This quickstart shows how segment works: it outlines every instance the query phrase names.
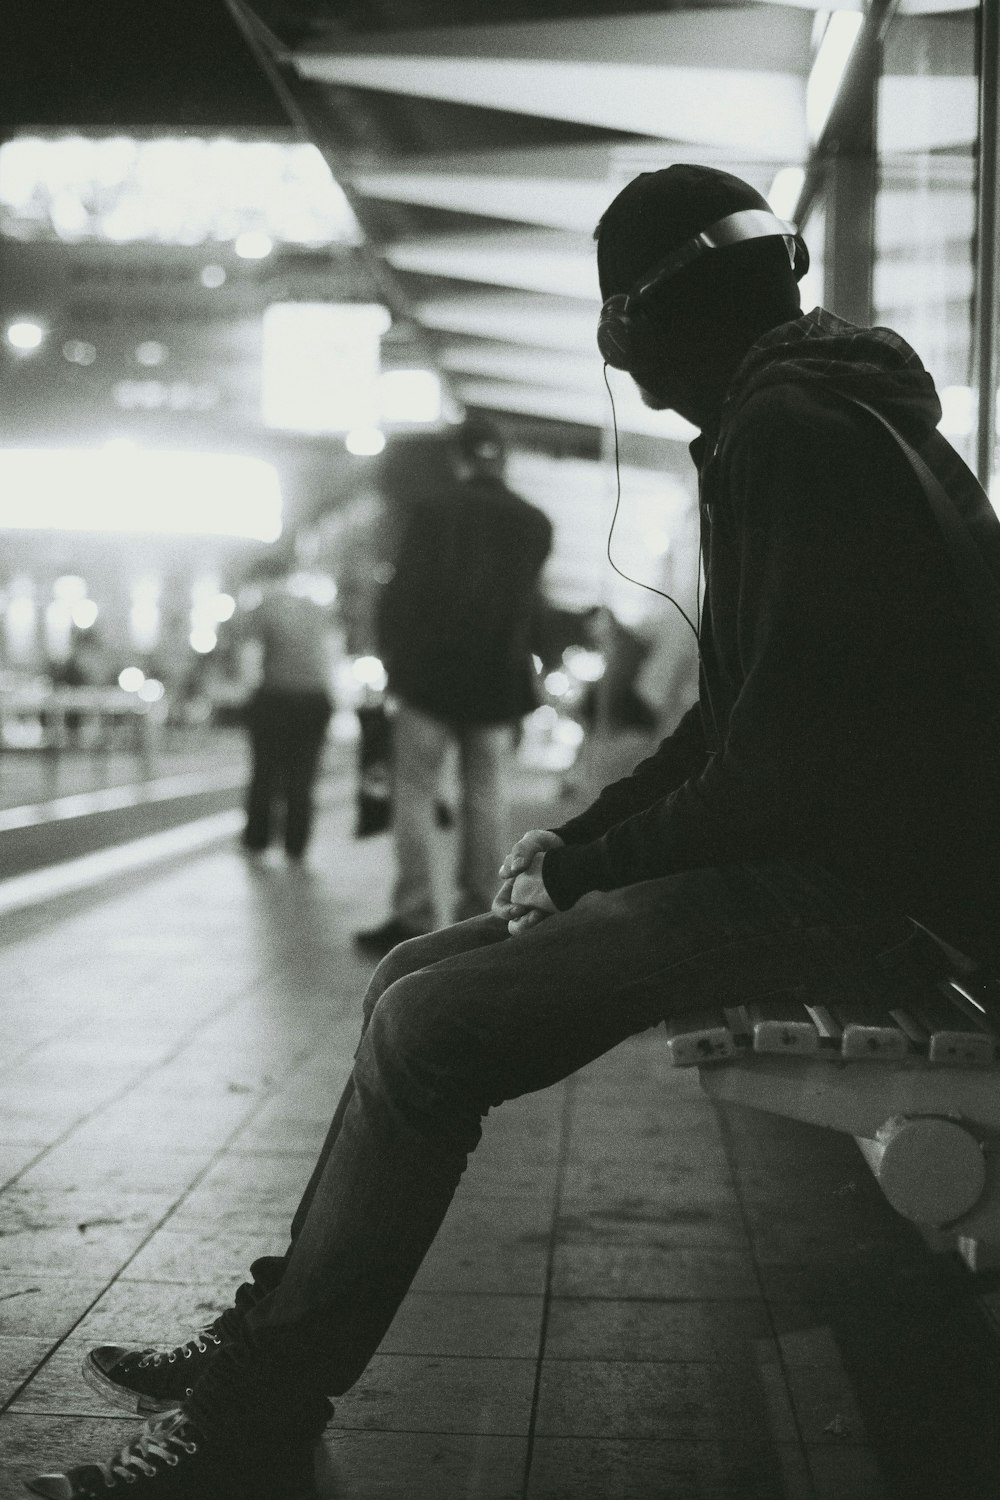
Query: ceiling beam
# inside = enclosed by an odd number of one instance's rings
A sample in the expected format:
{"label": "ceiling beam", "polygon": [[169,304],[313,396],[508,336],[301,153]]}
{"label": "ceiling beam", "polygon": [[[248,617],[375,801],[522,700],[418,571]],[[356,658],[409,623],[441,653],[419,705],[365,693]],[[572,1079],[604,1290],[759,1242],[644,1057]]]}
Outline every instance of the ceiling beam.
{"label": "ceiling beam", "polygon": [[577,236],[541,231],[514,231],[501,233],[428,237],[391,243],[383,248],[387,261],[398,270],[598,302],[599,292],[594,247],[590,236]]}
{"label": "ceiling beam", "polygon": [[[783,162],[800,156],[805,146],[805,75],[709,65],[682,67],[644,63],[594,63],[563,60],[329,54],[300,54],[295,61],[301,78],[310,81],[504,110],[531,116],[732,149],[746,157]],[[713,55],[708,44],[702,58]]]}

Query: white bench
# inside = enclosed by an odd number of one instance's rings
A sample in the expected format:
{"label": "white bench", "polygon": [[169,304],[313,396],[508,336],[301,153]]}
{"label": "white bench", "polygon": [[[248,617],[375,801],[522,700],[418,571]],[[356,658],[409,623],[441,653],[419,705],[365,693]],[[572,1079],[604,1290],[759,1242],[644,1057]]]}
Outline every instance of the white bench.
{"label": "white bench", "polygon": [[881,1016],[870,1006],[806,1006],[781,997],[709,1014],[686,1015],[668,1024],[668,1051],[675,1066],[699,1066],[701,1086],[715,1101],[752,1107],[854,1135],[891,1207],[920,1227],[946,1232],[973,1270],[1000,1264],[1000,1013],[985,993],[978,993],[965,974],[943,978],[935,989]]}

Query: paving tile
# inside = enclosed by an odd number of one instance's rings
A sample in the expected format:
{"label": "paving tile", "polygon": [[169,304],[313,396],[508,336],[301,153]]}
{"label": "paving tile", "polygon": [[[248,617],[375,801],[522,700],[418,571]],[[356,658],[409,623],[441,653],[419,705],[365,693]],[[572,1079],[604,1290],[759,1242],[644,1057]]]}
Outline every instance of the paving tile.
{"label": "paving tile", "polygon": [[105,1037],[92,1037],[85,1023],[37,1046],[30,1056],[8,1072],[6,1077],[12,1084],[23,1083],[63,1088],[98,1077],[104,1082],[113,1084],[117,1080],[119,1089],[126,1087],[133,1077],[147,1072],[164,1057],[166,1049],[161,1041],[143,1036],[122,1035]]}
{"label": "paving tile", "polygon": [[875,1255],[842,1256],[813,1261],[800,1260],[787,1264],[761,1264],[758,1273],[761,1290],[768,1304],[803,1303],[818,1307],[840,1303],[846,1305],[864,1305],[871,1302],[874,1288],[882,1289],[886,1299],[904,1301],[913,1308],[915,1317],[924,1294],[929,1301],[946,1294],[934,1270],[926,1265],[898,1263],[890,1253]]}
{"label": "paving tile", "polygon": [[703,1151],[707,1162],[710,1148],[717,1156],[717,1170],[726,1169],[724,1139],[710,1103],[684,1098],[678,1101],[663,1103],[655,1097],[657,1086],[639,1084],[608,1097],[596,1096],[574,1106],[571,1129],[571,1151],[578,1146],[584,1153],[602,1148],[611,1156],[616,1148],[620,1157],[628,1156],[631,1145],[633,1159],[683,1160],[685,1155],[697,1150]]}
{"label": "paving tile", "polygon": [[541,1296],[513,1296],[420,1292],[412,1291],[404,1301],[380,1346],[381,1353],[482,1357],[533,1358],[538,1354],[542,1320],[543,1301]]}
{"label": "paving tile", "polygon": [[600,1300],[555,1297],[550,1303],[545,1346],[545,1359],[637,1360],[734,1361],[752,1358],[759,1341],[771,1338],[771,1323],[763,1302],[716,1301]]}
{"label": "paving tile", "polygon": [[760,1291],[751,1259],[743,1251],[709,1244],[693,1248],[679,1248],[642,1236],[632,1241],[592,1238],[575,1242],[563,1240],[555,1248],[552,1283],[556,1296],[597,1297],[650,1297],[693,1299],[757,1299]]}
{"label": "paving tile", "polygon": [[[804,1344],[804,1357],[787,1363],[789,1383],[805,1422],[814,1414],[809,1437],[822,1428],[822,1441],[833,1450],[858,1445],[858,1431],[876,1453],[889,1493],[919,1500],[939,1500],[940,1496],[993,1497],[1000,1494],[1000,1417],[995,1396],[1000,1380],[1000,1355],[994,1327],[984,1318],[970,1277],[924,1278],[924,1289],[897,1290],[891,1271],[884,1281],[871,1280],[866,1291],[851,1299],[803,1307],[780,1303],[772,1308],[781,1344]],[[826,1339],[835,1353],[814,1374],[807,1355]],[[857,1402],[854,1418],[845,1391]],[[832,1410],[834,1416],[824,1423],[815,1419]]]}
{"label": "paving tile", "polygon": [[282,1071],[276,1061],[261,1056],[251,1060],[228,1055],[223,1063],[210,1056],[197,1067],[183,1059],[177,1059],[143,1079],[139,1087],[143,1098],[150,1109],[192,1108],[199,1112],[232,1096],[244,1099],[249,1107],[258,1107],[272,1097]]}
{"label": "paving tile", "polygon": [[497,1195],[535,1195],[548,1200],[553,1199],[559,1174],[558,1138],[538,1139],[530,1137],[522,1131],[502,1131],[494,1128],[488,1122],[483,1139],[470,1159],[462,1180],[462,1193],[493,1197]]}
{"label": "paving tile", "polygon": [[12,1335],[5,1333],[0,1334],[0,1406],[9,1402],[19,1388],[48,1354],[52,1342],[46,1338]]}
{"label": "paving tile", "polygon": [[44,1276],[63,1276],[73,1279],[112,1275],[132,1256],[152,1230],[168,1204],[151,1194],[127,1203],[95,1203],[78,1221],[47,1213],[44,1204],[36,1217],[19,1209],[15,1217],[8,1204],[9,1190],[0,1201],[0,1272],[32,1271]]}
{"label": "paving tile", "polygon": [[828,1325],[816,1326],[780,1335],[778,1341],[784,1370],[802,1440],[808,1445],[863,1446],[869,1441],[858,1402],[842,1360],[833,1331]]}
{"label": "paving tile", "polygon": [[64,1336],[80,1319],[100,1296],[107,1283],[107,1278],[97,1277],[81,1278],[41,1276],[31,1269],[18,1272],[0,1273],[0,1333],[44,1337],[53,1341]]}
{"label": "paving tile", "polygon": [[335,1419],[337,1427],[513,1436],[527,1435],[535,1378],[535,1364],[533,1359],[438,1357],[377,1354],[354,1387],[336,1401]]}
{"label": "paving tile", "polygon": [[283,1154],[310,1154],[315,1158],[323,1144],[333,1111],[329,1118],[319,1119],[313,1116],[267,1110],[249,1120],[231,1142],[232,1149],[252,1155],[269,1152]]}
{"label": "paving tile", "polygon": [[0,1096],[0,1140],[7,1146],[35,1146],[39,1148],[50,1145],[54,1140],[68,1130],[81,1118],[81,1114],[72,1104],[64,1106],[50,1101],[22,1101],[18,1104]]}
{"label": "paving tile", "polygon": [[739,1208],[739,1200],[725,1157],[715,1143],[707,1142],[704,1152],[687,1150],[674,1159],[667,1143],[661,1160],[644,1160],[641,1154],[631,1157],[618,1145],[614,1151],[603,1152],[595,1142],[584,1142],[571,1151],[567,1161],[561,1199],[563,1206],[569,1208],[582,1204],[654,1204],[668,1210],[673,1205]]}
{"label": "paving tile", "polygon": [[202,1152],[207,1148],[221,1148],[257,1105],[253,1096],[232,1095],[193,1107],[190,1100],[167,1101],[139,1092],[110,1106],[78,1128],[72,1137],[80,1149],[107,1149],[125,1138],[154,1152],[166,1149],[173,1153],[191,1150]]}
{"label": "paving tile", "polygon": [[529,1197],[483,1199],[475,1196],[461,1196],[461,1188],[413,1283],[415,1289],[425,1291],[540,1294],[544,1289],[551,1231],[551,1213],[544,1201]]}
{"label": "paving tile", "polygon": [[526,1438],[445,1433],[345,1432],[334,1425],[325,1437],[329,1479],[319,1492],[339,1500],[521,1500],[526,1446]]}
{"label": "paving tile", "polygon": [[173,1194],[139,1191],[113,1191],[100,1184],[83,1181],[78,1184],[43,1185],[38,1183],[30,1172],[0,1193],[0,1236],[7,1238],[23,1229],[30,1231],[51,1227],[72,1226],[85,1234],[90,1228],[138,1223],[152,1225],[169,1210],[175,1200]]}
{"label": "paving tile", "polygon": [[36,1474],[91,1460],[105,1460],[137,1431],[135,1418],[84,1419],[55,1415],[42,1415],[18,1409],[0,1416],[0,1500],[28,1500],[23,1480]]}
{"label": "paving tile", "polygon": [[[874,1455],[869,1449],[854,1447],[839,1449],[808,1447],[807,1454],[817,1500],[891,1500],[895,1500],[893,1492],[888,1490]],[[946,1495],[939,1489],[925,1490],[919,1475],[915,1471],[905,1493],[905,1500],[953,1500],[986,1500],[990,1500],[998,1492],[995,1488],[989,1496],[985,1490],[977,1495],[967,1490]]]}
{"label": "paving tile", "polygon": [[56,1414],[101,1416],[109,1413],[109,1403],[103,1399],[84,1382],[81,1370],[82,1361],[93,1342],[88,1338],[75,1333],[57,1347],[17,1397],[12,1409],[43,1411]]}
{"label": "paving tile", "polygon": [[75,1332],[90,1344],[111,1343],[159,1348],[172,1347],[185,1341],[209,1323],[231,1304],[237,1283],[232,1280],[181,1283],[130,1281],[118,1279],[106,1289],[80,1323]]}
{"label": "paving tile", "polygon": [[657,1179],[639,1171],[622,1170],[616,1181],[611,1170],[603,1181],[581,1183],[581,1175],[568,1184],[569,1191],[561,1197],[560,1227],[571,1234],[580,1226],[625,1226],[642,1226],[652,1235],[669,1238],[675,1243],[695,1244],[713,1242],[745,1245],[749,1242],[737,1192],[730,1183],[671,1177]]}
{"label": "paving tile", "polygon": [[187,1283],[230,1279],[235,1284],[244,1279],[251,1261],[262,1255],[283,1254],[287,1246],[287,1233],[281,1233],[273,1222],[261,1224],[256,1232],[224,1229],[199,1221],[176,1228],[166,1227],[160,1230],[123,1271],[123,1278],[129,1280]]}
{"label": "paving tile", "polygon": [[861,1257],[890,1258],[897,1262],[924,1263],[927,1255],[926,1248],[913,1231],[904,1227],[886,1203],[869,1207],[849,1200],[812,1202],[792,1200],[782,1205],[750,1205],[747,1209],[747,1224],[760,1264],[767,1266],[851,1260]]}
{"label": "paving tile", "polygon": [[715,1441],[721,1436],[750,1441],[776,1424],[771,1436],[780,1441],[796,1441],[796,1432],[786,1406],[774,1411],[765,1382],[756,1380],[749,1363],[598,1361],[563,1361],[546,1359],[542,1370],[536,1430],[540,1436],[585,1437],[597,1434],[614,1438],[653,1438],[665,1436],[680,1441]]}
{"label": "paving tile", "polygon": [[822,1163],[803,1173],[801,1155],[783,1150],[776,1153],[766,1148],[759,1157],[733,1156],[743,1197],[750,1209],[771,1210],[795,1203],[836,1206],[845,1212],[872,1209],[878,1202],[886,1206],[877,1184],[860,1157],[833,1164]]}
{"label": "paving tile", "polygon": [[90,1148],[80,1146],[75,1135],[45,1152],[21,1179],[19,1185],[50,1193],[80,1187],[107,1194],[110,1199],[146,1194],[178,1196],[193,1182],[212,1158],[205,1150],[175,1155],[164,1147],[151,1149],[142,1143],[125,1139]]}
{"label": "paving tile", "polygon": [[227,1153],[215,1162],[194,1190],[184,1197],[172,1219],[173,1225],[202,1220],[245,1230],[248,1234],[265,1221],[277,1221],[286,1231],[312,1173],[316,1158],[314,1153],[298,1153],[277,1157],[254,1158]]}
{"label": "paving tile", "polygon": [[615,1245],[630,1246],[650,1251],[666,1251],[712,1247],[749,1252],[750,1245],[738,1203],[726,1192],[705,1191],[699,1195],[679,1195],[665,1203],[628,1197],[605,1199],[596,1194],[586,1202],[568,1205],[558,1216],[557,1231],[560,1250]]}
{"label": "paving tile", "polygon": [[[658,1436],[648,1439],[617,1440],[606,1436],[563,1438],[545,1436],[535,1439],[527,1500],[812,1500],[811,1486],[796,1493],[784,1485],[782,1454],[757,1440],[734,1442],[715,1441],[693,1442]],[[838,1500],[854,1500],[846,1490]]]}
{"label": "paving tile", "polygon": [[0,1189],[28,1165],[39,1153],[42,1147],[28,1143],[17,1144],[0,1143]]}

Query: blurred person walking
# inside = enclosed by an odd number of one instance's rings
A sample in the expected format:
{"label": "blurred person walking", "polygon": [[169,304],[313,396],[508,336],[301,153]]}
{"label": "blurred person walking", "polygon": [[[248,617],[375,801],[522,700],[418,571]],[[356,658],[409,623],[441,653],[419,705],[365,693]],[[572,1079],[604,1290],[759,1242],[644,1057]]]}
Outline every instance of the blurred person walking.
{"label": "blurred person walking", "polygon": [[284,560],[265,558],[254,571],[264,596],[242,619],[237,627],[245,648],[252,647],[255,660],[252,670],[259,679],[245,709],[252,761],[242,842],[248,853],[261,853],[280,832],[288,858],[299,862],[306,852],[313,826],[313,792],[332,709],[330,694],[330,623],[325,609],[294,587],[293,573]]}
{"label": "blurred person walking", "polygon": [[454,437],[454,483],[442,491],[401,501],[401,528],[394,572],[381,597],[378,628],[380,652],[397,709],[392,721],[392,826],[396,869],[390,917],[378,927],[355,934],[356,946],[378,958],[400,942],[438,927],[434,872],[439,836],[441,778],[450,749],[458,751],[459,783],[456,919],[487,912],[495,892],[497,867],[510,844],[510,775],[516,722],[534,706],[529,635],[540,572],[551,547],[552,527],[546,516],[504,484],[505,454],[500,434],[488,422],[467,421]]}

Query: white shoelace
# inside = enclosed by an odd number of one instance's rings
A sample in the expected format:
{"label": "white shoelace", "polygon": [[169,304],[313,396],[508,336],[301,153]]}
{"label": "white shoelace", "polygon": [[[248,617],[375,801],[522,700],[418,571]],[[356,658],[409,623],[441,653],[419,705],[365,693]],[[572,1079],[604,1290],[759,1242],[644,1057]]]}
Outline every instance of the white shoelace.
{"label": "white shoelace", "polygon": [[179,1356],[189,1360],[195,1351],[205,1353],[208,1346],[203,1340],[207,1339],[217,1346],[221,1344],[221,1340],[206,1328],[185,1344],[168,1352],[151,1353],[144,1356],[140,1362],[140,1367],[152,1366],[157,1367],[164,1363],[175,1363]]}
{"label": "white shoelace", "polygon": [[141,1433],[106,1464],[98,1466],[109,1488],[116,1487],[116,1475],[133,1484],[139,1476],[133,1471],[138,1470],[148,1477],[155,1477],[157,1470],[151,1459],[157,1458],[173,1468],[180,1460],[177,1448],[190,1455],[197,1451],[197,1444],[182,1436],[189,1422],[182,1412],[175,1411],[146,1423]]}

